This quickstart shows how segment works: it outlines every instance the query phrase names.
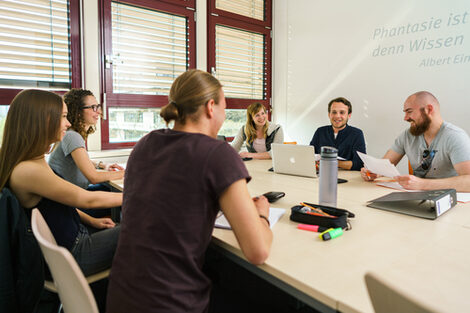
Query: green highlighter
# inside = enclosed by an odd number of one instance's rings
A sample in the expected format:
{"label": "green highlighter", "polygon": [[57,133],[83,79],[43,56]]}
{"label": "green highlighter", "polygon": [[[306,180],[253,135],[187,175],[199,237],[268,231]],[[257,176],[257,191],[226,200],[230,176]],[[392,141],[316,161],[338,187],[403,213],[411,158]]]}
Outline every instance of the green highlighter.
{"label": "green highlighter", "polygon": [[331,228],[321,233],[319,236],[323,241],[326,241],[340,236],[344,233],[343,232],[342,228],[338,227],[340,228]]}

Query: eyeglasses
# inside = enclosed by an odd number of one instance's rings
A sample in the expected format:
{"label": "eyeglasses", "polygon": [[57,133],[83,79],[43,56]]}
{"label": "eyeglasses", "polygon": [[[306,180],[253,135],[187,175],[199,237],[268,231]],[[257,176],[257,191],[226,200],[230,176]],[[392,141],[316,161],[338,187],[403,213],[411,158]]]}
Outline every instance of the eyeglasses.
{"label": "eyeglasses", "polygon": [[82,109],[90,109],[90,108],[95,112],[99,111],[97,110],[102,110],[102,105],[100,104],[96,104],[98,105],[83,106]]}
{"label": "eyeglasses", "polygon": [[421,166],[424,170],[428,170],[434,157],[436,152],[438,151],[434,150],[429,151],[431,150],[426,149],[425,151],[424,149],[422,156],[423,160],[422,161]]}
{"label": "eyeglasses", "polygon": [[434,158],[437,151],[438,150],[431,150],[425,149],[423,152],[422,156],[422,160],[420,166],[414,170],[414,175],[420,177],[425,177],[429,170],[430,170],[433,159]]}

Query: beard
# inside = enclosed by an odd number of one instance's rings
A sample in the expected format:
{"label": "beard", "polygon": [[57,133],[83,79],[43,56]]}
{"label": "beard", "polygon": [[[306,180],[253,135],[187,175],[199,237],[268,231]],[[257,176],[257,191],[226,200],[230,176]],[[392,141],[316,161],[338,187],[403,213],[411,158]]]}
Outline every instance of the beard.
{"label": "beard", "polygon": [[345,121],[343,122],[339,125],[338,126],[332,125],[332,127],[336,129],[340,129],[344,127],[345,125],[346,127],[347,121]]}
{"label": "beard", "polygon": [[430,118],[425,112],[424,108],[420,108],[421,116],[422,121],[419,123],[413,120],[408,120],[408,122],[414,121],[415,123],[416,124],[410,126],[410,133],[414,136],[419,136],[423,134],[429,129],[431,123],[431,119]]}
{"label": "beard", "polygon": [[340,129],[344,127],[345,127],[348,122],[348,118],[344,119],[339,125],[335,125],[334,121],[331,118],[330,120],[331,124],[334,129]]}

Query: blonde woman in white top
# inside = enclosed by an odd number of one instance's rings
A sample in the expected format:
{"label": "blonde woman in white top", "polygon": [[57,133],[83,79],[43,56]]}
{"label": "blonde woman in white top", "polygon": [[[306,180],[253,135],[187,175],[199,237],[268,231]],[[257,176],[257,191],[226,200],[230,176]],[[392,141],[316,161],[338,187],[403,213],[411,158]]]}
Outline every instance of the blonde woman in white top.
{"label": "blonde woman in white top", "polygon": [[243,158],[264,159],[271,159],[271,155],[270,152],[272,143],[283,143],[284,137],[282,126],[273,123],[269,123],[267,113],[264,106],[260,103],[252,103],[247,109],[247,120],[246,125],[241,128],[232,143],[232,147],[239,152],[244,142],[246,142],[247,151],[240,152],[240,156]]}

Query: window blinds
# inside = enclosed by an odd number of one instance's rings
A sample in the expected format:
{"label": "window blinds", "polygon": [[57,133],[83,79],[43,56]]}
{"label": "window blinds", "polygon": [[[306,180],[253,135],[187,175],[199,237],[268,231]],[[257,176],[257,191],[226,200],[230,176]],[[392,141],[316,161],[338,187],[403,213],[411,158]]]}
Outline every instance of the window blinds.
{"label": "window blinds", "polygon": [[0,7],[0,88],[15,88],[34,87],[47,89],[66,90],[71,87],[70,36],[68,0],[31,0],[27,1],[9,0],[2,0]]}
{"label": "window blinds", "polygon": [[252,32],[240,30],[225,26],[220,25],[216,25],[216,54],[216,69],[213,73],[221,82],[224,86],[225,95],[232,98],[253,99],[266,99],[264,74],[265,58],[264,35]]}
{"label": "window blinds", "polygon": [[239,0],[235,1],[231,0],[216,0],[216,5],[215,3],[216,8],[222,10],[252,18],[257,19],[263,21],[265,18],[265,9],[264,0]]}
{"label": "window blinds", "polygon": [[112,2],[112,47],[113,55],[107,58],[107,64],[112,63],[113,77],[113,93],[168,95],[172,83],[177,76],[186,71],[189,63],[187,20],[183,17],[124,4]]}

